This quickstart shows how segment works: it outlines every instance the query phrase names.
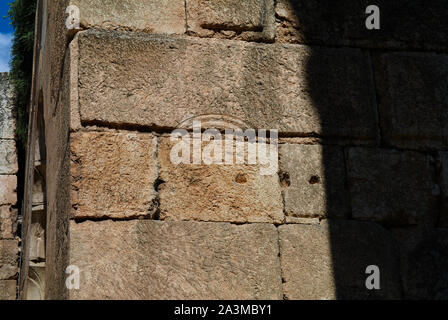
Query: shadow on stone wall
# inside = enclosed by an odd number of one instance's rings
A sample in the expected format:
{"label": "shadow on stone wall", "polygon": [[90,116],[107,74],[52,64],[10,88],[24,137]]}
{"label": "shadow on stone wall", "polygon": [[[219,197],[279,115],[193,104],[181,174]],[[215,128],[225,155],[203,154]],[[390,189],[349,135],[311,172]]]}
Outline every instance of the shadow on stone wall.
{"label": "shadow on stone wall", "polygon": [[[443,1],[428,2],[422,1],[322,1],[278,0],[276,17],[280,24],[276,41],[311,44],[311,50],[306,69],[307,89],[319,114],[321,127],[323,177],[319,183],[323,183],[327,200],[325,214],[328,219],[328,238],[331,250],[333,278],[337,299],[447,299],[448,280],[445,271],[448,266],[447,231],[441,223],[439,180],[438,151],[447,146],[420,147],[418,133],[408,139],[416,139],[415,147],[404,146],[394,140],[394,124],[402,120],[391,119],[394,109],[403,112],[403,118],[409,117],[409,128],[415,122],[420,131],[430,130],[433,113],[425,123],[426,106],[431,113],[431,102],[441,113],[446,112],[447,90],[439,85],[443,75],[448,75],[447,60],[435,63],[431,54],[407,55],[407,51],[447,50],[447,38],[442,35],[448,31],[447,10]],[[369,30],[365,27],[366,7],[372,3],[381,8],[381,30]],[[381,290],[368,290],[365,285],[368,275],[365,268],[370,265],[379,266]],[[439,77],[426,77],[420,92],[412,83],[421,74],[432,74],[430,67],[437,68]],[[325,272],[324,263],[309,266],[315,268],[316,282],[326,281],[319,277]],[[398,97],[411,96],[407,102],[407,112],[399,109]],[[391,57],[395,58],[393,69],[388,63]],[[391,51],[403,53],[388,56]],[[318,248],[315,259],[320,260]],[[438,130],[445,125],[441,121]],[[344,166],[339,160],[342,154]],[[310,247],[320,247],[314,243]]]}

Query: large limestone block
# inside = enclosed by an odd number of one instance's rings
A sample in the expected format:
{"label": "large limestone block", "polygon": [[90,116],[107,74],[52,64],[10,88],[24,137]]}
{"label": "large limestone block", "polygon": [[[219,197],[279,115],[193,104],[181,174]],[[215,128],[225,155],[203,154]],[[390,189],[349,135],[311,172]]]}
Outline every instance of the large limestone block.
{"label": "large limestone block", "polygon": [[385,142],[391,145],[411,149],[446,149],[448,145],[448,90],[448,55],[428,53],[391,53],[379,55],[375,60],[375,65],[377,84],[379,95],[381,122]]}
{"label": "large limestone block", "polygon": [[278,236],[276,228],[269,224],[236,225],[225,223],[165,222],[147,220],[113,221],[108,220],[100,222],[71,223],[70,264],[78,266],[80,270],[80,289],[70,291],[71,299],[282,299],[281,276],[278,254]]}
{"label": "large limestone block", "polygon": [[4,206],[0,206],[0,239],[13,239],[15,235],[17,227],[17,211],[16,209],[12,209],[10,205],[6,205]]}
{"label": "large limestone block", "polygon": [[92,0],[71,0],[70,5],[76,5],[79,9],[81,27],[88,28],[106,28],[128,30],[135,30],[148,32],[172,34],[186,33],[186,26],[185,7],[184,0]]}
{"label": "large limestone block", "polygon": [[16,204],[17,200],[17,196],[16,192],[17,186],[17,177],[14,175],[0,175],[0,205],[11,204]]}
{"label": "large limestone block", "polygon": [[[162,183],[159,187],[160,207],[160,218],[164,220],[226,221],[231,222],[269,222],[280,223],[284,220],[282,198],[279,178],[276,169],[268,175],[264,175],[260,164],[224,164],[224,156],[222,164],[205,164],[203,160],[200,164],[176,164],[172,161],[171,152],[178,142],[170,141],[170,137],[162,137],[158,153],[160,166],[160,179]],[[203,153],[208,144],[203,141],[202,146]],[[278,154],[273,160],[278,167]],[[231,154],[237,153],[236,148]],[[247,150],[244,155],[247,157]]]}
{"label": "large limestone block", "polygon": [[[279,227],[280,249],[284,294],[286,299],[396,299],[400,297],[400,289],[398,267],[396,254],[392,239],[387,231],[375,223],[338,220],[331,220],[320,225],[284,225]],[[377,265],[380,270],[380,290],[368,290],[365,285],[367,277],[366,268],[371,265]]]}
{"label": "large limestone block", "polygon": [[231,115],[244,121],[254,128],[278,129],[283,132],[328,135],[376,140],[378,131],[372,79],[367,55],[360,50],[344,48],[310,48],[305,46],[249,43],[241,41],[171,37],[119,32],[88,31],[79,35],[79,104],[81,121],[85,124],[137,125],[164,128],[173,128],[183,121],[194,116],[209,114],[220,114]]}
{"label": "large limestone block", "polygon": [[104,217],[123,218],[152,215],[156,209],[156,192],[154,186],[157,177],[156,150],[157,139],[151,134],[147,133],[115,132],[79,132],[71,135],[71,164],[72,186],[72,213],[77,218],[93,217],[98,218]]}
{"label": "large limestone block", "polygon": [[[330,1],[308,0],[277,0],[276,5],[276,16],[278,20],[277,41],[335,45],[361,46],[376,48],[396,48],[419,49],[448,50],[448,41],[446,37],[448,30],[446,0],[432,0],[429,6],[426,0],[396,0],[392,1],[386,0],[348,0]],[[371,15],[366,14],[366,8],[370,5],[377,5],[380,10],[380,30],[370,30],[366,28],[366,18]]]}
{"label": "large limestone block", "polygon": [[17,156],[15,142],[14,140],[0,140],[0,174],[14,174],[17,172],[18,168]]}
{"label": "large limestone block", "polygon": [[16,296],[17,282],[16,280],[8,280],[6,281],[0,281],[0,300],[16,300]]}
{"label": "large limestone block", "polygon": [[17,275],[18,269],[18,244],[16,240],[0,240],[0,280],[6,280],[13,279]]}
{"label": "large limestone block", "polygon": [[15,139],[15,129],[16,123],[14,114],[13,93],[12,85],[10,84],[9,79],[8,73],[0,73],[0,139]]}
{"label": "large limestone block", "polygon": [[273,40],[275,33],[274,0],[268,0],[263,1],[257,0],[247,0],[243,1],[237,0],[216,0],[212,1],[204,0],[186,0],[187,24],[189,34],[196,34],[203,37],[213,36],[215,32],[224,31],[223,36],[228,35],[234,38],[246,40],[264,39],[265,40]]}
{"label": "large limestone block", "polygon": [[344,157],[342,148],[331,146],[309,145],[282,144],[279,149],[280,157],[280,169],[283,176],[285,211],[286,215],[298,217],[344,217],[350,210],[348,191],[345,186],[346,184]]}
{"label": "large limestone block", "polygon": [[420,222],[433,224],[438,213],[438,203],[437,199],[440,191],[434,180],[435,174],[435,164],[432,157],[416,152],[412,152],[383,149],[351,148],[348,154],[348,179],[350,188],[353,217],[359,219],[380,221],[393,225],[415,224]]}
{"label": "large limestone block", "polygon": [[448,267],[448,229],[417,228],[411,228],[394,230],[394,234],[400,247],[401,267],[401,271],[404,295],[404,299],[415,299],[448,300],[448,276],[446,271]]}

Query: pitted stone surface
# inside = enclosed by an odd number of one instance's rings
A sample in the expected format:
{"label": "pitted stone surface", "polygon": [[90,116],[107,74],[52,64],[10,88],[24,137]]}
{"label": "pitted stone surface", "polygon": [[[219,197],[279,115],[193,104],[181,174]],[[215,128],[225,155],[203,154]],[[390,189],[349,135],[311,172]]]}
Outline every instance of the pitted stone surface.
{"label": "pitted stone surface", "polygon": [[76,265],[81,269],[80,290],[74,290],[70,292],[72,299],[253,299],[282,299],[281,276],[278,254],[278,236],[276,228],[269,224],[236,225],[225,223],[165,222],[145,220],[115,221],[108,221],[98,222],[71,223],[71,233],[70,264]]}
{"label": "pitted stone surface", "polygon": [[12,280],[2,281],[0,279],[0,300],[15,300],[16,298],[16,292],[17,284],[16,280]]}
{"label": "pitted stone surface", "polygon": [[104,28],[128,30],[135,30],[148,32],[172,34],[180,34],[185,33],[186,29],[185,9],[184,0],[122,0],[118,1],[114,0],[70,0],[70,5],[76,5],[80,11],[81,26],[85,28]]}
{"label": "pitted stone surface", "polygon": [[[319,225],[306,225],[296,224],[279,226],[280,255],[282,270],[284,297],[291,300],[300,299],[394,299],[400,298],[400,288],[397,253],[392,238],[388,232],[377,224],[369,222],[364,222],[337,220],[330,220]],[[380,284],[381,290],[367,290],[365,285],[366,277],[366,267],[373,264],[380,268]]]}
{"label": "pitted stone surface", "polygon": [[[276,41],[345,46],[359,46],[373,48],[402,48],[412,50],[448,50],[448,41],[446,35],[448,31],[448,22],[446,18],[446,0],[433,0],[429,6],[426,0],[396,0],[392,1],[384,0],[371,1],[367,0],[350,0],[330,1],[308,0],[277,0],[276,5],[276,15],[278,23]],[[366,28],[366,20],[368,16],[365,9],[370,5],[377,5],[380,10],[380,30],[370,30]]]}
{"label": "pitted stone surface", "polygon": [[142,133],[88,132],[80,132],[71,135],[71,154],[72,196],[72,215],[77,218],[93,217],[98,218],[104,217],[121,218],[152,215],[156,209],[156,195],[154,184],[157,177],[156,152],[156,138],[151,134]]}
{"label": "pitted stone surface", "polygon": [[448,55],[429,53],[390,53],[377,56],[374,60],[376,73],[382,129],[385,142],[390,145],[408,149],[439,150],[448,148],[448,90]]}
{"label": "pitted stone surface", "polygon": [[216,0],[212,1],[204,0],[187,0],[186,5],[188,32],[203,37],[216,36],[215,32],[224,31],[225,33],[220,35],[228,35],[234,38],[245,40],[253,40],[258,39],[273,40],[275,33],[274,0],[247,0],[243,1],[235,0]]}
{"label": "pitted stone surface", "polygon": [[0,205],[11,204],[16,204],[17,200],[17,196],[16,192],[17,186],[17,177],[13,175],[0,175]]}
{"label": "pitted stone surface", "polygon": [[16,149],[16,145],[14,140],[0,140],[0,174],[4,175],[9,174],[16,174],[18,169],[17,154]]}
{"label": "pitted stone surface", "polygon": [[15,120],[13,102],[13,91],[12,86],[9,81],[8,73],[0,73],[0,139],[15,139]]}
{"label": "pitted stone surface", "polygon": [[420,153],[382,149],[357,148],[350,148],[348,155],[348,179],[350,188],[353,216],[359,219],[379,221],[394,225],[422,223],[434,223],[437,210],[437,198],[440,192],[435,182],[435,163],[432,157]]}
{"label": "pitted stone surface", "polygon": [[80,58],[79,65],[79,96],[81,120],[85,123],[98,123],[173,128],[186,119],[203,114],[220,114],[231,115],[248,123],[254,128],[278,129],[282,132],[289,132],[368,139],[376,141],[378,135],[372,78],[368,57],[362,50],[342,48],[311,48],[298,45],[270,45],[228,40],[180,38],[120,32],[89,31],[79,35]]}
{"label": "pitted stone surface", "polygon": [[[229,222],[269,222],[280,223],[284,220],[283,209],[283,204],[279,179],[276,168],[270,175],[263,175],[260,169],[264,165],[258,164],[251,165],[245,164],[203,164],[173,164],[170,154],[175,142],[171,142],[169,137],[162,137],[158,153],[160,166],[160,178],[163,183],[159,186],[160,208],[160,218],[164,220],[224,221]],[[273,160],[277,166],[278,160],[278,155]],[[207,144],[203,142],[203,151]]]}
{"label": "pitted stone surface", "polygon": [[1,205],[0,208],[0,239],[12,239],[15,237],[17,226],[17,211],[16,209],[12,209],[10,205]]}
{"label": "pitted stone surface", "polygon": [[12,279],[17,276],[18,268],[18,244],[16,240],[0,240],[0,280],[8,280]]}
{"label": "pitted stone surface", "polygon": [[345,166],[342,148],[330,146],[312,145],[304,145],[282,144],[279,149],[280,155],[280,173],[285,176],[284,188],[285,212],[287,216],[298,217],[345,217],[350,209],[348,191],[345,186]]}

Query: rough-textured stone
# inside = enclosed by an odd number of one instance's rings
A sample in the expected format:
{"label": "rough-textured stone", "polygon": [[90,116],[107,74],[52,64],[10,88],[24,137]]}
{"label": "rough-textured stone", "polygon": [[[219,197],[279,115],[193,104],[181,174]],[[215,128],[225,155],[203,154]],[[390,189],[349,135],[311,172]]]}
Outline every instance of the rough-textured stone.
{"label": "rough-textured stone", "polygon": [[109,220],[100,222],[71,223],[71,257],[70,264],[78,266],[81,272],[80,289],[70,291],[71,299],[282,299],[280,266],[278,256],[278,234],[274,226],[269,224],[236,225],[225,223],[173,222],[138,220],[114,222]]}
{"label": "rough-textured stone", "polygon": [[386,149],[350,148],[348,155],[348,178],[351,197],[353,218],[380,221],[393,225],[412,224],[421,222],[428,223],[434,223],[437,211],[437,199],[440,191],[435,181],[435,164],[432,157],[416,152],[399,151]]}
{"label": "rough-textured stone", "polygon": [[448,300],[448,274],[444,271],[448,269],[448,229],[442,229],[422,228],[416,227],[415,228],[394,230],[394,234],[400,247],[402,284],[403,283],[404,298],[409,299],[432,299]]}
{"label": "rough-textured stone", "polygon": [[88,31],[79,36],[80,59],[79,70],[79,100],[81,121],[86,124],[99,122],[126,125],[141,125],[173,128],[186,119],[203,114],[222,114],[231,115],[247,122],[254,128],[278,129],[284,132],[370,139],[375,140],[378,133],[372,79],[367,55],[358,49],[311,48],[298,45],[269,45],[229,40],[178,38],[121,32]]}
{"label": "rough-textured stone", "polygon": [[[335,45],[360,46],[378,48],[396,48],[419,49],[448,50],[448,41],[446,37],[448,26],[446,4],[445,0],[433,0],[429,6],[426,0],[396,0],[392,1],[386,0],[348,0],[330,1],[308,0],[278,0],[276,7],[276,17],[278,18],[277,41]],[[365,23],[367,18],[366,9],[369,5],[377,5],[380,9],[380,30],[367,30]]]}
{"label": "rough-textured stone", "polygon": [[13,90],[11,85],[10,85],[8,73],[0,73],[0,139],[15,139],[15,120],[13,102]]}
{"label": "rough-textured stone", "polygon": [[17,184],[17,177],[13,175],[0,175],[0,205],[9,204],[15,204],[17,201],[17,196],[16,192]]}
{"label": "rough-textured stone", "polygon": [[0,239],[13,239],[15,235],[17,227],[17,211],[16,209],[12,209],[11,206],[7,205],[5,206],[0,206]]}
{"label": "rough-textured stone", "polygon": [[14,280],[10,280],[6,281],[0,281],[0,300],[15,300],[16,298],[16,294],[17,282]]}
{"label": "rough-textured stone", "polygon": [[148,32],[173,34],[174,33],[185,33],[186,29],[185,7],[184,0],[122,0],[118,1],[114,0],[71,0],[70,4],[78,6],[80,11],[81,26],[85,28],[106,28],[128,30],[136,30]]}
{"label": "rough-textured stone", "polygon": [[0,240],[0,280],[6,280],[13,279],[17,275],[18,269],[18,244],[16,240]]}
{"label": "rough-textured stone", "polygon": [[76,218],[93,217],[110,217],[119,218],[151,215],[156,209],[156,195],[154,184],[157,177],[156,150],[157,139],[151,134],[123,132],[81,132],[72,134],[71,139],[71,154],[72,196],[73,214]]}
{"label": "rough-textured stone", "polygon": [[385,142],[391,145],[405,148],[418,149],[448,149],[448,90],[448,55],[426,53],[390,53],[379,55],[374,59],[376,73],[382,129]]}
{"label": "rough-textured stone", "polygon": [[441,175],[440,180],[442,195],[442,211],[439,220],[439,226],[443,227],[448,228],[448,152],[442,152],[441,154],[440,152],[441,168]]}
{"label": "rough-textured stone", "polygon": [[[224,221],[233,222],[270,222],[281,223],[284,217],[283,212],[283,204],[279,179],[276,169],[271,175],[263,175],[260,170],[261,164],[250,165],[246,164],[203,164],[173,164],[170,155],[172,149],[176,142],[171,142],[169,137],[162,137],[158,153],[160,166],[160,179],[163,183],[159,187],[160,209],[160,218],[166,220]],[[207,143],[202,143],[202,151],[206,147]],[[274,161],[278,163],[278,155]]]}
{"label": "rough-textured stone", "polygon": [[15,140],[0,140],[0,174],[15,174],[18,169],[17,156],[15,144]]}
{"label": "rough-textured stone", "polygon": [[280,146],[280,168],[284,190],[285,212],[287,216],[306,217],[344,217],[349,211],[349,205],[348,191],[345,186],[345,167],[343,153],[342,149],[338,147],[315,145],[297,145],[285,144]]}
{"label": "rough-textured stone", "polygon": [[257,40],[261,39],[268,40],[273,40],[275,33],[274,0],[268,0],[263,1],[257,0],[247,0],[243,1],[235,0],[216,0],[212,1],[204,0],[187,0],[186,5],[188,32],[203,37],[208,37],[213,36],[215,32],[224,31],[229,32],[228,35],[234,38],[246,40]]}
{"label": "rough-textured stone", "polygon": [[[387,231],[375,223],[337,220],[331,220],[320,225],[284,225],[279,227],[280,247],[280,255],[282,270],[284,295],[286,299],[395,299],[400,297],[400,293],[398,267],[395,249],[393,245],[392,238]],[[370,265],[377,265],[380,269],[380,290],[366,290],[365,282],[367,277],[366,268]]]}

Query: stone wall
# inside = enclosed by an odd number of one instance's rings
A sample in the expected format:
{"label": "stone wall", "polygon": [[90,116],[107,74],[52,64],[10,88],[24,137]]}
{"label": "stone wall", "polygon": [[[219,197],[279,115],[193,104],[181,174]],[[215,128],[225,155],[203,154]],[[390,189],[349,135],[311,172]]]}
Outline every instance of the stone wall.
{"label": "stone wall", "polygon": [[[257,1],[153,0],[91,1],[69,0],[45,7],[40,16],[49,16],[43,46],[37,58],[35,101],[41,91],[43,99],[47,153],[47,197],[46,298],[97,299],[190,299],[243,299],[448,298],[447,259],[448,195],[447,117],[448,99],[448,46],[444,35],[448,29],[443,0],[429,6],[422,1],[381,2],[383,28],[378,32],[365,29],[367,1],[343,1],[332,4],[300,0]],[[279,129],[279,171],[275,176],[261,176],[256,165],[172,165],[169,156],[171,148],[169,133],[190,118],[208,114],[232,116],[255,128]],[[80,32],[64,31],[65,7],[71,4],[80,9]],[[381,272],[381,290],[368,290],[365,285],[368,265],[377,265]],[[70,265],[80,268],[80,290],[65,289],[65,268]]]}
{"label": "stone wall", "polygon": [[17,240],[17,196],[16,192],[17,186],[17,179],[16,175],[18,168],[17,156],[15,138],[15,120],[13,104],[13,91],[8,77],[8,73],[0,73],[0,300],[12,300],[16,299],[18,268],[18,264],[19,244]]}

